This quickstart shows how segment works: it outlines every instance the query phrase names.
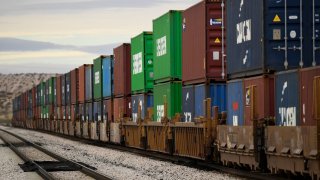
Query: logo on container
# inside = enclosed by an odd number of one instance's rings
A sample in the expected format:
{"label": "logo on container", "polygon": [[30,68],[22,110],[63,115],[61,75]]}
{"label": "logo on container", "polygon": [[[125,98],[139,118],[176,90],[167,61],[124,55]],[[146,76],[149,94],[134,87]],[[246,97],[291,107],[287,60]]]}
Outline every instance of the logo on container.
{"label": "logo on container", "polygon": [[160,122],[162,117],[164,117],[164,105],[157,105],[157,121]]}
{"label": "logo on container", "polygon": [[296,126],[296,107],[279,107],[279,112],[281,123],[280,125],[283,126]]}
{"label": "logo on container", "polygon": [[100,80],[99,75],[99,71],[97,72],[95,72],[95,84],[98,84],[99,82],[99,78]]}
{"label": "logo on container", "polygon": [[137,74],[142,73],[142,52],[140,52],[134,55],[133,56],[133,75]]}
{"label": "logo on container", "polygon": [[247,20],[241,22],[236,25],[237,33],[237,44],[240,44],[246,42],[251,41],[251,19]]}
{"label": "logo on container", "polygon": [[211,19],[210,20],[210,24],[211,26],[216,25],[222,25],[222,19],[220,18],[216,19],[215,17],[215,19],[213,18]]}
{"label": "logo on container", "polygon": [[159,57],[165,55],[167,53],[166,48],[166,36],[163,37],[156,40],[157,46],[157,57]]}
{"label": "logo on container", "polygon": [[192,120],[192,116],[191,112],[184,112],[185,120],[185,122],[191,122]]}

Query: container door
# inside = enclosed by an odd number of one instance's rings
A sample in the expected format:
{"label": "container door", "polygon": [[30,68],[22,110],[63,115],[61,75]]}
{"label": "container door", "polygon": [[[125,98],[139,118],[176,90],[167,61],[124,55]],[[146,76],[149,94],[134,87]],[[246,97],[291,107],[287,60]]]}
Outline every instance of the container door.
{"label": "container door", "polygon": [[197,118],[201,116],[204,117],[205,114],[203,113],[205,112],[204,107],[205,109],[204,105],[204,101],[207,97],[208,93],[207,92],[207,87],[204,83],[203,85],[199,85],[195,86],[195,102],[194,100],[195,106],[195,115],[193,115]]}

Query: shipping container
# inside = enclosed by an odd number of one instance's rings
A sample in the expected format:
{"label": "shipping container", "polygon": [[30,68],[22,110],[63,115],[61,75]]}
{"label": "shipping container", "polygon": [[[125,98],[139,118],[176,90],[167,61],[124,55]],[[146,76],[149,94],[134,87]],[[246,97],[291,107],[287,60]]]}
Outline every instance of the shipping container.
{"label": "shipping container", "polygon": [[85,118],[86,122],[93,122],[93,104],[92,102],[88,102],[86,103],[85,104]]}
{"label": "shipping container", "polygon": [[[228,78],[232,78],[257,75],[274,71],[281,71],[287,69],[293,69],[301,67],[307,67],[313,65],[312,30],[312,18],[313,14],[311,1],[302,1],[298,0],[284,1],[269,1],[265,0],[261,1],[251,0],[227,0],[227,8],[227,35],[228,39],[227,44],[227,56]],[[319,64],[319,57],[318,62],[313,64]],[[320,14],[314,14],[315,17]]]}
{"label": "shipping container", "polygon": [[94,76],[93,80],[94,86],[93,84],[94,92],[94,98],[95,100],[100,99],[103,97],[109,97],[112,95],[113,89],[113,77],[112,79],[113,73],[113,56],[107,56],[101,55],[101,56],[95,59],[94,60],[93,71]]}
{"label": "shipping container", "polygon": [[154,20],[153,21],[153,43],[154,65],[154,80],[156,83],[165,82],[171,80],[181,80],[182,68],[182,27],[181,29],[182,22],[182,18],[181,11],[176,11],[172,10],[167,13]]}
{"label": "shipping container", "polygon": [[78,107],[79,107],[78,111],[78,115],[76,116],[78,116],[80,121],[86,121],[86,112],[85,103],[79,103]]}
{"label": "shipping container", "polygon": [[65,95],[66,101],[66,105],[70,106],[69,105],[71,104],[71,73],[69,72],[65,74],[65,83],[66,89],[65,87],[66,93],[66,97]]}
{"label": "shipping container", "polygon": [[55,100],[54,101],[55,97],[55,89],[54,84],[55,86],[55,81],[56,77],[52,77],[50,78],[46,81],[47,91],[48,89],[47,97],[47,101],[49,105],[53,105]]}
{"label": "shipping container", "polygon": [[40,87],[41,93],[40,91],[41,95],[40,93],[41,97],[41,101],[40,105],[42,106],[46,105],[46,84],[44,81],[40,83]]}
{"label": "shipping container", "polygon": [[266,76],[260,76],[251,78],[247,78],[243,80],[244,88],[243,94],[244,100],[244,122],[246,126],[250,126],[253,125],[253,121],[255,120],[259,120],[267,118],[268,119],[272,119],[274,116],[274,98],[275,100],[274,91],[274,76],[272,75],[268,75],[270,76],[264,75]]}
{"label": "shipping container", "polygon": [[187,84],[204,83],[208,80],[225,80],[226,69],[225,54],[225,43],[226,41],[225,30],[226,6],[222,6],[222,0],[217,1],[202,1],[195,5],[185,10],[182,15],[182,78],[183,84]]}
{"label": "shipping container", "polygon": [[102,106],[103,102],[101,101],[97,101],[93,103],[93,111],[94,121],[102,121]]}
{"label": "shipping container", "polygon": [[60,75],[56,77],[56,98],[57,106],[61,106],[62,105],[62,101],[61,97],[62,95],[61,88],[62,90],[61,85],[61,78],[62,76]]}
{"label": "shipping container", "polygon": [[148,108],[153,108],[153,95],[151,94],[136,94],[131,96],[132,114],[132,118],[134,122],[137,122],[138,114],[138,110],[140,104],[141,110],[141,119],[145,119],[146,116],[148,111]]}
{"label": "shipping container", "polygon": [[65,108],[66,120],[70,121],[71,119],[71,107],[72,106],[69,105],[65,106]]}
{"label": "shipping container", "polygon": [[153,66],[154,62],[153,61],[153,36],[152,32],[144,32],[131,39],[131,90],[132,94],[148,92],[152,92],[153,88],[153,79],[154,75]]}
{"label": "shipping container", "polygon": [[84,103],[86,100],[86,68],[90,66],[91,66],[93,65],[85,64],[81,66],[80,66],[78,71],[79,71],[78,75],[79,87],[79,101],[80,103]]}
{"label": "shipping container", "polygon": [[103,85],[102,83],[103,98],[109,98],[113,96],[114,87],[114,76],[113,74],[114,62],[112,54],[111,56],[106,56],[103,62],[102,63],[102,79]]}
{"label": "shipping container", "polygon": [[[194,103],[195,101],[195,108],[194,113],[195,111],[194,117],[204,117],[205,115],[205,111],[204,100],[208,98],[211,98],[211,107],[216,106],[218,107],[219,111],[220,112],[225,111],[227,110],[226,106],[227,102],[226,85],[225,83],[212,83],[208,85],[204,84],[196,85],[195,88]],[[211,113],[213,116],[213,112],[211,108]]]}
{"label": "shipping container", "polygon": [[182,89],[182,121],[185,122],[189,122],[193,121],[194,117],[195,103],[195,94],[194,85],[187,85],[189,86],[184,86]]}
{"label": "shipping container", "polygon": [[79,93],[79,71],[77,67],[76,69],[75,69],[70,72],[71,80],[71,104],[74,105],[78,103]]}
{"label": "shipping container", "polygon": [[179,81],[173,81],[175,82],[170,82],[158,84],[157,83],[154,87],[154,121],[160,122],[161,118],[165,116],[164,111],[164,104],[166,100],[167,106],[167,114],[166,116],[170,119],[172,119],[176,114],[177,113],[181,113],[182,111],[182,104],[181,100],[182,94],[182,83]]}
{"label": "shipping container", "polygon": [[116,97],[123,96],[127,96],[131,94],[131,45],[126,43],[125,43],[120,46],[114,49],[114,94]]}
{"label": "shipping container", "polygon": [[300,72],[300,98],[301,96],[300,112],[301,116],[300,117],[301,122],[300,125],[305,126],[313,126],[317,125],[317,119],[320,119],[320,87],[320,66],[316,66],[318,67],[302,69]]}
{"label": "shipping container", "polygon": [[114,118],[113,122],[119,122],[121,115],[123,115],[123,117],[131,117],[132,111],[131,101],[131,97],[122,97],[118,98],[114,98],[113,101],[113,116]]}
{"label": "shipping container", "polygon": [[244,124],[244,112],[243,99],[244,101],[243,92],[243,80],[233,80],[227,82],[227,96],[228,94],[227,103],[227,125],[234,126],[243,126]]}
{"label": "shipping container", "polygon": [[61,80],[60,78],[61,82],[61,96],[62,106],[65,106],[66,104],[66,75],[64,74],[62,75],[61,76]]}
{"label": "shipping container", "polygon": [[[93,93],[93,65],[88,65],[86,66],[85,67],[85,82],[84,80],[85,84],[85,101],[92,101]],[[81,79],[80,80],[81,82]]]}
{"label": "shipping container", "polygon": [[112,99],[106,99],[108,100],[103,100],[103,118],[104,122],[112,122],[113,120],[113,103]]}
{"label": "shipping container", "polygon": [[300,116],[300,108],[299,103],[300,105],[299,80],[299,74],[298,70],[289,70],[291,71],[287,71],[276,73],[275,78],[275,100],[276,106],[275,110],[276,124],[278,126],[297,126],[301,125]]}

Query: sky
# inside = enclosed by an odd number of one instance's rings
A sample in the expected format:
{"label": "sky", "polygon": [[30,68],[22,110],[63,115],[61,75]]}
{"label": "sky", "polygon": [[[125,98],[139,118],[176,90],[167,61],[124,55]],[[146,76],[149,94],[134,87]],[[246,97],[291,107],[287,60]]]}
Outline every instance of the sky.
{"label": "sky", "polygon": [[23,0],[0,0],[0,73],[65,73],[85,63],[92,64],[92,60],[101,54],[112,54],[112,49],[125,42],[130,42],[130,39],[143,31],[152,31],[152,20],[158,17],[172,9],[179,10],[183,10],[199,2],[201,0]]}

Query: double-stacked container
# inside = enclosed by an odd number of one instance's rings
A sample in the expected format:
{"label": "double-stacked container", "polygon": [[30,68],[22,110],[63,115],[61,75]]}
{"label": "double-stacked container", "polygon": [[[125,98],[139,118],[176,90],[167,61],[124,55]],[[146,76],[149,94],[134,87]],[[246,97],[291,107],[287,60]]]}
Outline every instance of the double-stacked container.
{"label": "double-stacked container", "polygon": [[92,139],[98,139],[100,136],[99,129],[100,131],[100,123],[104,120],[103,117],[103,100],[106,99],[112,99],[114,87],[113,86],[113,68],[114,64],[113,57],[112,55],[110,56],[101,56],[95,59],[94,58],[93,73],[93,91],[94,89],[93,97],[94,101],[93,104],[93,121],[91,124],[90,128],[91,130],[90,135]]}
{"label": "double-stacked container", "polygon": [[[182,67],[182,27],[182,11],[174,11],[172,10],[165,14],[154,20],[153,21],[153,40],[154,74],[154,121],[160,122],[163,117],[167,117],[172,120],[176,113],[181,113],[182,109],[181,101],[182,81],[181,83]],[[164,114],[164,105],[166,102],[168,105],[167,114]]]}
{"label": "double-stacked container", "polygon": [[[76,133],[77,127],[80,130],[80,122],[77,115],[78,115],[79,103],[78,104],[79,92],[79,72],[78,68],[76,68],[71,71],[70,72],[70,100],[71,98],[70,107],[70,114],[69,131],[69,135],[74,136]],[[78,123],[78,127],[76,126],[76,123]]]}
{"label": "double-stacked container", "polygon": [[153,32],[142,32],[142,33],[131,39],[131,89],[132,97],[131,95],[132,117],[133,121],[137,123],[138,109],[140,104],[141,110],[141,119],[145,119],[145,115],[147,114],[147,109],[153,107],[153,90],[154,70],[153,47]]}
{"label": "double-stacked container", "polygon": [[204,112],[204,100],[211,97],[212,106],[218,106],[220,112],[226,110],[226,66],[225,49],[226,37],[225,28],[226,8],[222,5],[222,1],[202,1],[197,4],[185,10],[182,14],[182,80],[184,86],[182,92],[182,122],[190,122],[197,118],[205,116]]}

